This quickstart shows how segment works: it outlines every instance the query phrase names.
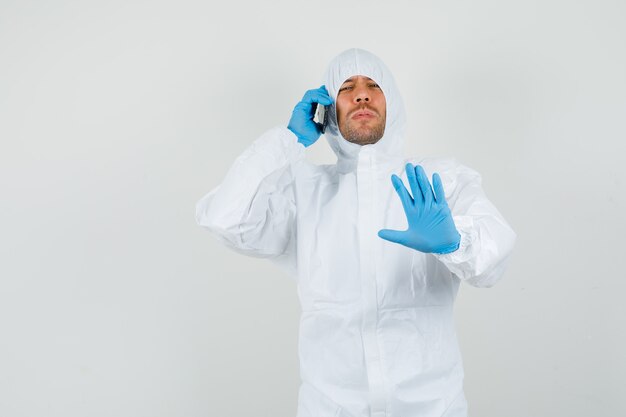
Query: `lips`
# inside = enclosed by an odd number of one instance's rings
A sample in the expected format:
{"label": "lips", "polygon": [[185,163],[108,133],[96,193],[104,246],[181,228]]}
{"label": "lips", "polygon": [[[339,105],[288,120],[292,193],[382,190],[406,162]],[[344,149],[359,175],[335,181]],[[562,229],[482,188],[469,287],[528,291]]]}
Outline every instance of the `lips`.
{"label": "lips", "polygon": [[351,119],[357,119],[372,118],[376,117],[376,115],[373,111],[365,109],[359,109],[361,110],[357,110],[352,114]]}

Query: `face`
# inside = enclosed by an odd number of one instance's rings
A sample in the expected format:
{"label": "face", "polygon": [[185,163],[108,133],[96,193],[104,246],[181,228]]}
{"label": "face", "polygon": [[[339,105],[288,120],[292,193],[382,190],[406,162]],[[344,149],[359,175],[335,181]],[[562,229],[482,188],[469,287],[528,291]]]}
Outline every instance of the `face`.
{"label": "face", "polygon": [[336,101],[337,117],[340,132],[347,141],[361,145],[376,143],[384,134],[386,119],[386,102],[384,94],[376,82],[367,77],[358,75],[348,78],[340,87]]}

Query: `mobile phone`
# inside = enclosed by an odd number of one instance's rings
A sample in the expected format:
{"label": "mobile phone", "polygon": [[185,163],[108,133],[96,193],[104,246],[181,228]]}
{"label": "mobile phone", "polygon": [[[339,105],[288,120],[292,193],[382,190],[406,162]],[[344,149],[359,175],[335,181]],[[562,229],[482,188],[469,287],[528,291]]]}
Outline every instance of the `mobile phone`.
{"label": "mobile phone", "polygon": [[325,133],[326,128],[328,124],[328,120],[329,112],[328,106],[325,106],[318,103],[315,116],[316,120],[315,121],[319,124],[321,125],[321,134]]}

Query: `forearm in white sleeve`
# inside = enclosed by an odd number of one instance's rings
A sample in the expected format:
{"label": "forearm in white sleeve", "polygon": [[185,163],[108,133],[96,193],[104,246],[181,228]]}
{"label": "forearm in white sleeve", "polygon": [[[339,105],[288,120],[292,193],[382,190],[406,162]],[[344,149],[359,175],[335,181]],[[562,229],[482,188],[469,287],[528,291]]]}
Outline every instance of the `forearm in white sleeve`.
{"label": "forearm in white sleeve", "polygon": [[277,127],[268,131],[254,142],[236,159],[222,183],[201,199],[196,206],[196,220],[198,224],[208,229],[223,243],[235,251],[248,255],[262,257],[275,257],[284,253],[294,232],[296,210],[294,192],[294,165],[304,157],[304,146],[297,142],[296,136],[285,127]]}
{"label": "forearm in white sleeve", "polygon": [[456,183],[448,201],[456,227],[462,237],[459,248],[452,253],[441,255],[435,255],[447,268],[461,280],[476,287],[491,287],[501,278],[505,270],[516,239],[516,234],[495,207],[487,198],[481,186],[481,178],[478,173],[465,166],[458,165],[456,169]]}

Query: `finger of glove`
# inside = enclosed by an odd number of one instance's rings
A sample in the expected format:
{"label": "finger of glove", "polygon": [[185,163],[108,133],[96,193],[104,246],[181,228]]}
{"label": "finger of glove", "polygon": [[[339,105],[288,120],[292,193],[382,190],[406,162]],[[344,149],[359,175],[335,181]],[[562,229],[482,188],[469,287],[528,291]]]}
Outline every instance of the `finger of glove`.
{"label": "finger of glove", "polygon": [[298,116],[303,118],[306,120],[312,120],[314,116],[317,103],[310,103],[302,101],[294,107],[293,113],[297,114]]}
{"label": "finger of glove", "polygon": [[387,229],[383,229],[378,232],[378,236],[383,239],[389,241],[396,243],[403,244],[405,243],[406,235],[406,231],[400,231]]}
{"label": "finger of glove", "polygon": [[327,105],[327,106],[332,104],[332,100],[326,91],[321,89],[309,90],[306,92],[301,101],[308,104],[319,103],[323,105]]}
{"label": "finger of glove", "polygon": [[416,176],[416,172],[415,169],[411,163],[407,163],[405,167],[408,182],[411,189],[412,195],[414,200],[417,205],[422,205],[424,201],[421,190],[419,186],[418,180]]}
{"label": "finger of glove", "polygon": [[425,172],[422,166],[418,165],[415,168],[415,173],[422,195],[424,199],[424,205],[427,207],[431,207],[434,199],[433,191],[432,190],[431,185]]}
{"label": "finger of glove", "polygon": [[[329,100],[330,98],[331,103],[330,103],[331,105],[334,101],[328,92],[325,86],[326,85],[322,85],[318,90],[319,91],[325,95]],[[330,104],[325,104],[328,105]]]}
{"label": "finger of glove", "polygon": [[444,187],[443,186],[442,181],[438,173],[434,173],[432,177],[433,182],[433,186],[436,200],[438,204],[447,204],[445,197]]}
{"label": "finger of glove", "polygon": [[399,177],[394,174],[391,178],[394,187],[402,203],[405,212],[408,212],[413,206],[413,200],[408,191]]}

